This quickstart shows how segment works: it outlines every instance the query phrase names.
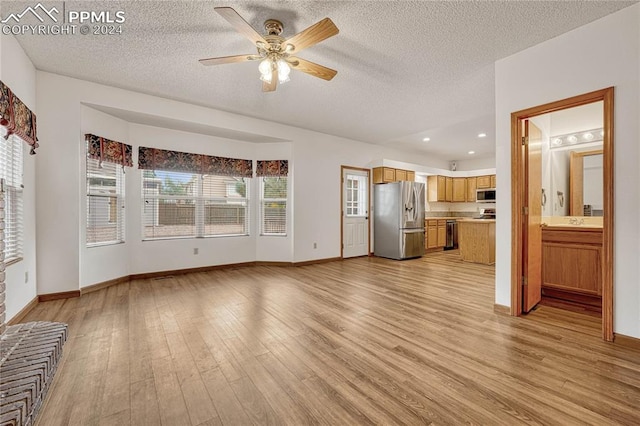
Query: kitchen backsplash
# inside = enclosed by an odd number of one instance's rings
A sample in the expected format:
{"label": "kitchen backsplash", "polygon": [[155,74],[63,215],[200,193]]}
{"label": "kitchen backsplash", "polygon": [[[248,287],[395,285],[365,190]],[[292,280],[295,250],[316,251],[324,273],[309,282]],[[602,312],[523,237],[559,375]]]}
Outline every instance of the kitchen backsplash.
{"label": "kitchen backsplash", "polygon": [[430,216],[441,216],[445,217],[458,216],[465,217],[480,214],[480,209],[491,208],[495,209],[496,203],[478,203],[466,202],[462,203],[440,202],[426,202],[425,209],[426,214]]}
{"label": "kitchen backsplash", "polygon": [[425,216],[428,217],[473,217],[479,214],[478,212],[460,211],[425,211]]}

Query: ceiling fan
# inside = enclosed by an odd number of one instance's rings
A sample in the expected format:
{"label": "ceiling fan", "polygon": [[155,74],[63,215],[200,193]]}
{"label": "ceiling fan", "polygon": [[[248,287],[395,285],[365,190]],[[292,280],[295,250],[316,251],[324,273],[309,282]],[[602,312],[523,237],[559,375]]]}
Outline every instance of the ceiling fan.
{"label": "ceiling fan", "polygon": [[336,75],[337,71],[295,56],[301,51],[337,34],[339,30],[328,17],[320,21],[288,39],[282,38],[283,25],[280,21],[273,19],[266,20],[264,24],[267,34],[262,36],[241,17],[232,7],[215,7],[215,11],[230,23],[236,30],[254,43],[257,49],[257,54],[249,54],[203,59],[198,60],[204,65],[213,65],[262,60],[259,66],[260,78],[263,82],[262,91],[267,92],[275,91],[278,83],[282,84],[289,81],[289,73],[292,68],[329,81]]}

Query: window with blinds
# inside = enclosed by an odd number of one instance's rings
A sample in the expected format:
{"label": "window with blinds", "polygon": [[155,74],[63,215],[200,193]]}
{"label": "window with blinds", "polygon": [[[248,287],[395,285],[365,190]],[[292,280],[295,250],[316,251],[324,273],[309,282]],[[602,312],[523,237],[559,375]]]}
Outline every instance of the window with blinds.
{"label": "window with blinds", "polygon": [[86,242],[88,246],[114,244],[124,242],[124,199],[125,177],[122,165],[106,162],[100,164],[99,160],[87,158],[86,178],[87,198],[87,215]]}
{"label": "window with blinds", "polygon": [[249,179],[215,175],[206,175],[157,170],[142,170],[143,226],[143,239],[203,237],[249,235]]}
{"label": "window with blinds", "polygon": [[286,235],[287,224],[286,220],[287,200],[287,177],[261,177],[261,206],[260,210],[261,224],[261,235]]}
{"label": "window with blinds", "polygon": [[23,254],[23,141],[15,135],[12,135],[6,140],[0,135],[0,176],[4,197],[5,206],[4,210],[5,218],[4,240],[5,246],[5,264],[21,259]]}

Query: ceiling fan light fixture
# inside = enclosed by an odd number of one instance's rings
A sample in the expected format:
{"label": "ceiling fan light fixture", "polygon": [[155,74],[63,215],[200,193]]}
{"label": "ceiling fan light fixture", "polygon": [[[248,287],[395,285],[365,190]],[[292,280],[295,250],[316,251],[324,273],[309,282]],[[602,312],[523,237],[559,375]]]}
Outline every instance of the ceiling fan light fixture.
{"label": "ceiling fan light fixture", "polygon": [[273,77],[272,68],[272,62],[270,58],[269,58],[262,60],[258,68],[258,69],[260,73],[260,80],[261,80],[267,83],[271,83]]}
{"label": "ceiling fan light fixture", "polygon": [[280,84],[286,83],[286,82],[290,81],[289,75],[291,70],[290,66],[286,62],[286,61],[281,58],[277,60],[278,78]]}

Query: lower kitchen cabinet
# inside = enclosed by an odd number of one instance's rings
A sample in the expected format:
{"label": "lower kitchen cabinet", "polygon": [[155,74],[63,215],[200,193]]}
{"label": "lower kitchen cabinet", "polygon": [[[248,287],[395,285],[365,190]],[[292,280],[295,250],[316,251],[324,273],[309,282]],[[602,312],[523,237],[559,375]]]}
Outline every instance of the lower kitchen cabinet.
{"label": "lower kitchen cabinet", "polygon": [[426,238],[425,244],[425,248],[430,249],[438,247],[438,231],[437,220],[426,220],[426,230],[425,234]]}
{"label": "lower kitchen cabinet", "polygon": [[446,220],[438,220],[437,231],[437,246],[440,247],[444,247],[446,244]]}
{"label": "lower kitchen cabinet", "polygon": [[446,219],[426,219],[425,222],[425,248],[428,249],[443,248],[446,244]]}

